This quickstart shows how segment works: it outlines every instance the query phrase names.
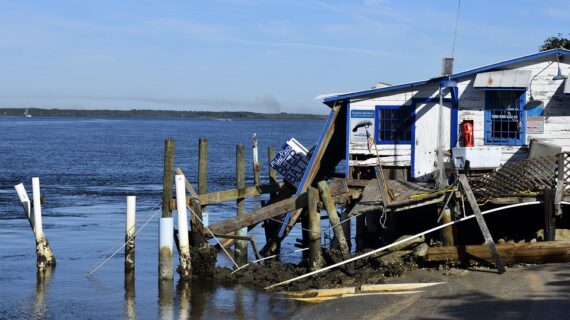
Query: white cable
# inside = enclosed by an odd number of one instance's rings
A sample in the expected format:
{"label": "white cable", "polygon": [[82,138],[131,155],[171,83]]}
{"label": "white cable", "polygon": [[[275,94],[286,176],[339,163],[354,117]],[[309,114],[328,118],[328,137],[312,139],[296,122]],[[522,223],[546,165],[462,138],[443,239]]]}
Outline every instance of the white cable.
{"label": "white cable", "polygon": [[[391,244],[368,252],[340,262],[314,271],[282,282],[265,287],[265,289],[269,289],[311,276],[334,268],[360,259],[377,253],[419,237],[432,232],[452,225],[464,221],[474,218],[476,215],[471,215],[460,219],[449,222],[425,231],[404,239],[395,242]],[[488,210],[480,213],[483,215],[494,212],[511,208],[522,206],[539,204],[543,201],[534,201],[532,202],[527,202],[510,205]]]}
{"label": "white cable", "polygon": [[135,233],[135,234],[126,241],[110,256],[101,263],[92,269],[91,271],[87,272],[87,276],[90,276],[101,267],[118,253],[121,249],[125,247],[127,243],[135,237],[151,220],[155,215],[161,211],[161,209],[157,209],[152,215]]}

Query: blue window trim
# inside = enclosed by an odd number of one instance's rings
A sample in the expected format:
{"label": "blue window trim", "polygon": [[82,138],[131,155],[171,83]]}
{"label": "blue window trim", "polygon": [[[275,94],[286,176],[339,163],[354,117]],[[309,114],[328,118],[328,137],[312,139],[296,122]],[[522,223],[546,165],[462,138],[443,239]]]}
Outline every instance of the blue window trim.
{"label": "blue window trim", "polygon": [[[375,123],[374,138],[376,144],[411,144],[413,140],[412,141],[412,136],[413,126],[415,125],[414,116],[415,113],[412,106],[406,105],[375,105]],[[380,140],[379,133],[380,124],[379,126],[380,115],[380,110],[395,110],[401,108],[410,108],[410,121],[411,125],[410,130],[410,140]]]}
{"label": "blue window trim", "polygon": [[499,91],[497,90],[486,90],[485,94],[484,131],[484,139],[485,145],[497,145],[508,146],[525,145],[526,143],[526,89],[519,89],[515,91],[520,91],[520,100],[521,102],[519,107],[520,115],[520,135],[518,139],[507,139],[505,138],[497,140],[491,141],[491,116],[490,95],[492,91]]}

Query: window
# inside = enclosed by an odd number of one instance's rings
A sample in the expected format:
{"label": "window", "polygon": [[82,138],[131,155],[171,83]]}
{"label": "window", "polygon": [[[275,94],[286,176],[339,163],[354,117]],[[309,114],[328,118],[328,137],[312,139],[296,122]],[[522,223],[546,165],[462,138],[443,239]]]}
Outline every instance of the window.
{"label": "window", "polygon": [[411,143],[412,109],[408,106],[376,106],[376,130],[375,139],[377,144],[404,144]]}
{"label": "window", "polygon": [[525,135],[526,121],[523,110],[524,110],[526,91],[516,90],[487,90],[485,98],[485,143],[493,145],[521,145],[525,143]]}

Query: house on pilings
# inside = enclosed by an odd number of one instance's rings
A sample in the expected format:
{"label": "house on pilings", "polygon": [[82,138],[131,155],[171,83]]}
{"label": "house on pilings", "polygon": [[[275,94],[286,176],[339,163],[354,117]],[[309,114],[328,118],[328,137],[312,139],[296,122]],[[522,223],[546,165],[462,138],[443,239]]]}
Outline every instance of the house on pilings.
{"label": "house on pilings", "polygon": [[[427,225],[450,221],[480,208],[527,203],[542,203],[546,195],[552,194],[555,214],[545,226],[543,215],[532,225],[538,229],[546,229],[546,238],[552,239],[566,196],[565,191],[570,191],[569,159],[566,152],[570,152],[570,81],[566,78],[570,73],[570,50],[554,49],[461,72],[394,86],[382,84],[373,89],[325,97],[323,102],[332,109],[297,191],[299,195],[322,179],[343,175],[350,187],[363,188],[344,203],[348,216],[357,215],[357,245],[364,233],[380,232],[379,242],[392,242],[399,232],[391,232],[404,224],[413,225],[406,233],[425,230]],[[286,223],[278,237],[283,238],[299,217],[300,212],[292,212],[285,219]],[[392,225],[387,215],[401,211],[404,218]],[[501,223],[490,224],[491,233],[502,238]],[[457,230],[448,230],[448,236],[456,239],[442,239],[450,243],[457,242]],[[429,207],[434,212],[439,212],[435,216],[419,214]],[[467,186],[459,186],[460,175],[466,175]],[[475,203],[469,204],[466,193],[472,194]],[[527,237],[510,234],[510,239]]]}

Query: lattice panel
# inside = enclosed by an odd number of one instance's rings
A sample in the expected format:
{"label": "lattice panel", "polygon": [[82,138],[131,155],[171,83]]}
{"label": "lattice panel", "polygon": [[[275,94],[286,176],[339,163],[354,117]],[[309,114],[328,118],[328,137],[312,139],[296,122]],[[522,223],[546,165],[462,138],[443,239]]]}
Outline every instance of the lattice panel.
{"label": "lattice panel", "polygon": [[[495,171],[478,178],[474,178],[470,181],[473,191],[478,199],[499,198],[503,197],[522,196],[537,193],[542,193],[545,188],[556,188],[557,179],[558,157],[555,155],[535,158],[506,164]],[[565,169],[565,182],[570,176],[570,168]]]}

